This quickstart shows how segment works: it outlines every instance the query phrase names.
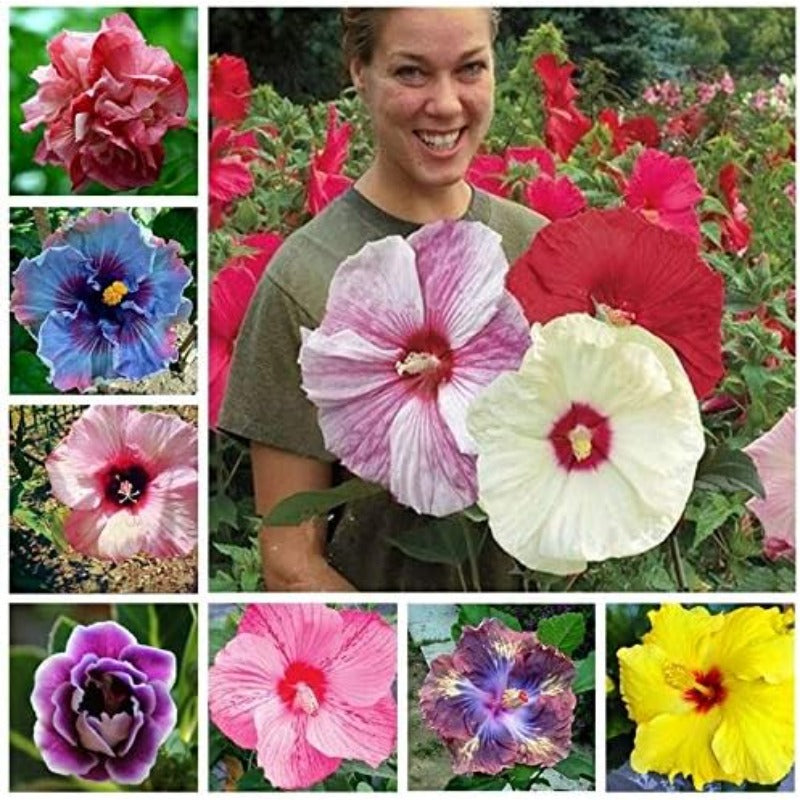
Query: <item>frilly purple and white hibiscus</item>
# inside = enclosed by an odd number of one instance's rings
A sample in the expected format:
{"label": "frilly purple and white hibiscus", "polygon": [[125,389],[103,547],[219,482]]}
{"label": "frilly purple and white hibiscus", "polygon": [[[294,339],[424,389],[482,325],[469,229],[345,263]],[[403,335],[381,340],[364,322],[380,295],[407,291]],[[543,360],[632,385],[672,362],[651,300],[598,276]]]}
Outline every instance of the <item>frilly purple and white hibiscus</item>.
{"label": "frilly purple and white hibiscus", "polygon": [[34,741],[48,769],[57,774],[78,776],[91,781],[111,780],[121,784],[140,784],[146,779],[156,760],[159,749],[176,724],[177,710],[169,692],[176,678],[176,658],[171,652],[139,644],[126,629],[114,622],[101,622],[86,626],[77,626],[71,633],[64,653],[55,654],[44,660],[36,671],[31,703],[36,715]]}

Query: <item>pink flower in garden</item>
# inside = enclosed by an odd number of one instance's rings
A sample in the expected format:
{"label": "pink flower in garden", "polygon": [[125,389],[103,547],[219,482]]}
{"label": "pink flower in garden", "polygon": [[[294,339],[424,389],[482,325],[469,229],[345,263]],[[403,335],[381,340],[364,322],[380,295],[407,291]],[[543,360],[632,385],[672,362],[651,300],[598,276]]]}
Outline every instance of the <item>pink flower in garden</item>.
{"label": "pink flower in garden", "polygon": [[715,83],[708,83],[700,82],[697,87],[697,96],[698,102],[702,105],[707,105],[713,100],[719,90],[719,84]]}
{"label": "pink flower in garden", "polygon": [[228,123],[239,124],[246,116],[249,109],[251,88],[249,72],[246,61],[238,56],[226,55],[212,57],[210,67],[209,108],[212,117],[216,120]]}
{"label": "pink flower in garden", "polygon": [[168,130],[185,126],[188,101],[188,89],[181,69],[164,49],[148,45],[133,20],[126,13],[117,13],[103,20],[100,31],[96,33],[61,32],[47,44],[51,63],[35,69],[31,76],[40,85],[36,95],[22,105],[25,121],[20,128],[29,133],[41,124],[45,126],[44,137],[37,148],[35,158],[38,164],[55,164],[67,169],[75,191],[93,180],[111,189],[124,190],[150,185],[157,180],[164,158],[163,138]]}
{"label": "pink flower in garden", "polygon": [[735,82],[730,74],[726,69],[726,71],[718,83],[720,89],[724,94],[731,95],[735,92]]}
{"label": "pink flower in garden", "polygon": [[527,183],[524,190],[525,203],[532,209],[538,212],[551,221],[570,217],[586,209],[586,200],[578,187],[566,176],[555,178],[543,174],[534,180]]}
{"label": "pink flower in garden", "polygon": [[680,232],[699,245],[700,239],[700,226],[696,208],[703,196],[703,191],[698,182],[694,168],[686,157],[672,157],[658,150],[646,149],[638,157],[627,185],[624,198],[626,206],[637,212],[645,219],[663,228]]}
{"label": "pink flower in garden", "polygon": [[45,464],[54,496],[72,510],[65,522],[65,537],[77,551],[91,556],[119,561],[141,552],[161,558],[187,555],[197,544],[197,433],[195,427],[174,415],[139,411],[130,406],[90,406],[73,425],[69,433],[48,456]]}
{"label": "pink flower in garden", "polygon": [[210,292],[209,337],[209,425],[215,428],[226,389],[234,347],[243,320],[257,285],[270,260],[282,243],[282,237],[271,233],[255,233],[242,238],[237,244],[254,250],[250,254],[231,258],[214,277]]}
{"label": "pink flower in garden", "polygon": [[652,116],[644,115],[631,118],[623,121],[615,110],[608,108],[602,110],[598,116],[598,121],[605,125],[611,130],[613,138],[612,147],[616,155],[624,153],[633,142],[639,142],[650,148],[658,147],[660,140],[660,134],[656,120]]}
{"label": "pink flower in garden", "polygon": [[397,712],[392,690],[396,672],[396,641],[394,629],[376,613],[351,610],[337,611],[318,603],[248,605],[239,624],[236,636],[218,653],[209,673],[209,702],[211,719],[218,728],[239,747],[256,751],[258,763],[273,786],[285,789],[306,788],[322,780],[338,769],[343,759],[357,759],[376,767],[391,755],[396,741]]}
{"label": "pink flower in garden", "polygon": [[768,106],[769,100],[769,94],[766,90],[759,88],[753,95],[750,101],[751,106],[758,111],[764,110]]}
{"label": "pink flower in garden", "polygon": [[352,126],[348,121],[339,125],[336,105],[330,104],[328,109],[326,139],[324,149],[313,154],[309,170],[306,207],[309,213],[316,215],[333,200],[348,189],[354,181],[341,173],[349,153],[349,143],[352,132]]}
{"label": "pink flower in garden", "polygon": [[227,126],[218,126],[213,131],[209,149],[209,186],[211,227],[215,228],[221,225],[229,204],[236,198],[246,196],[255,187],[249,164],[256,158],[257,142],[255,134],[251,131],[240,133]]}
{"label": "pink flower in garden", "polygon": [[794,559],[795,549],[795,409],[790,409],[773,428],[743,450],[754,460],[765,491],[765,499],[753,498],[747,502],[747,506],[760,520],[765,532],[764,552],[767,557],[773,559],[781,557]]}
{"label": "pink flower in garden", "polygon": [[568,159],[571,153],[580,140],[591,128],[591,121],[579,111],[574,102],[579,93],[570,80],[576,65],[569,62],[559,65],[554,54],[548,53],[540,56],[534,61],[534,67],[542,82],[545,94],[544,101],[547,117],[545,131],[545,137],[548,147],[563,160]]}
{"label": "pink flower in garden", "polygon": [[510,188],[505,182],[507,164],[505,159],[502,155],[486,154],[479,154],[473,158],[466,174],[466,180],[473,186],[491,194],[502,197],[510,197]]}
{"label": "pink flower in garden", "polygon": [[406,239],[394,235],[368,244],[338,268],[331,283],[326,312],[320,327],[312,333],[306,331],[300,355],[304,390],[317,409],[326,446],[353,474],[388,487],[397,500],[421,513],[443,516],[471,505],[476,497],[474,446],[466,428],[466,408],[477,392],[501,372],[516,368],[529,344],[529,330],[518,304],[503,288],[508,266],[497,234],[481,223],[444,221],[422,227]]}

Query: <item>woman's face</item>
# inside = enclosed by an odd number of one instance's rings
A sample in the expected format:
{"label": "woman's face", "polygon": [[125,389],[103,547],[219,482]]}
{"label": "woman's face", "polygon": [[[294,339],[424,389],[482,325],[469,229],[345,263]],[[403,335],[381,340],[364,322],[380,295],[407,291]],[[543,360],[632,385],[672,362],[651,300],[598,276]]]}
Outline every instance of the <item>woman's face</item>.
{"label": "woman's face", "polygon": [[409,187],[423,190],[448,186],[461,181],[489,127],[493,112],[494,79],[490,12],[485,8],[449,9],[401,8],[386,11],[382,19],[372,61],[368,66],[354,60],[351,69],[354,83],[361,93],[371,116],[376,152],[376,165],[405,192]]}

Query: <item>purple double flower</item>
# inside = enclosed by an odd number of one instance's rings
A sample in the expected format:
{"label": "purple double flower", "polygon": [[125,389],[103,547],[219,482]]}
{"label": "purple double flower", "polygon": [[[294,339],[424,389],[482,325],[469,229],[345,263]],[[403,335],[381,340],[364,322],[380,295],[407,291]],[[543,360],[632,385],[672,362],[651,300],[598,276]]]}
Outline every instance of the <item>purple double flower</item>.
{"label": "purple double flower", "polygon": [[139,644],[126,629],[114,622],[100,622],[87,627],[77,626],[70,635],[65,652],[48,656],[37,669],[31,700],[37,718],[34,729],[34,741],[48,769],[57,774],[78,776],[91,781],[112,780],[121,784],[140,784],[146,779],[157,758],[158,750],[177,723],[177,709],[169,693],[176,677],[176,658],[171,652]]}
{"label": "purple double flower", "polygon": [[439,735],[450,750],[454,772],[458,774],[476,772],[495,774],[514,764],[550,766],[565,758],[569,753],[576,698],[571,686],[576,671],[570,659],[556,648],[542,644],[534,633],[513,631],[496,619],[486,619],[477,628],[465,627],[453,653],[435,657],[420,692],[420,707],[426,723]]}

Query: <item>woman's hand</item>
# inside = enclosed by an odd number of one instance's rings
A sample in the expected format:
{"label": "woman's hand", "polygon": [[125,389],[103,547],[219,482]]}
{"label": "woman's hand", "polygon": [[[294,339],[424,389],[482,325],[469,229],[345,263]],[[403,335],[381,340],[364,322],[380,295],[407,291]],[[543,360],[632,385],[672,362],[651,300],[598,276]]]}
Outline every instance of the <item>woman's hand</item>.
{"label": "woman's hand", "polygon": [[[263,576],[267,591],[355,591],[354,587],[328,564],[325,558],[325,545],[326,533],[324,520],[311,520],[296,526],[265,526],[260,533]],[[251,450],[256,514],[266,514],[282,500],[295,493],[330,488],[332,465],[253,442]]]}

